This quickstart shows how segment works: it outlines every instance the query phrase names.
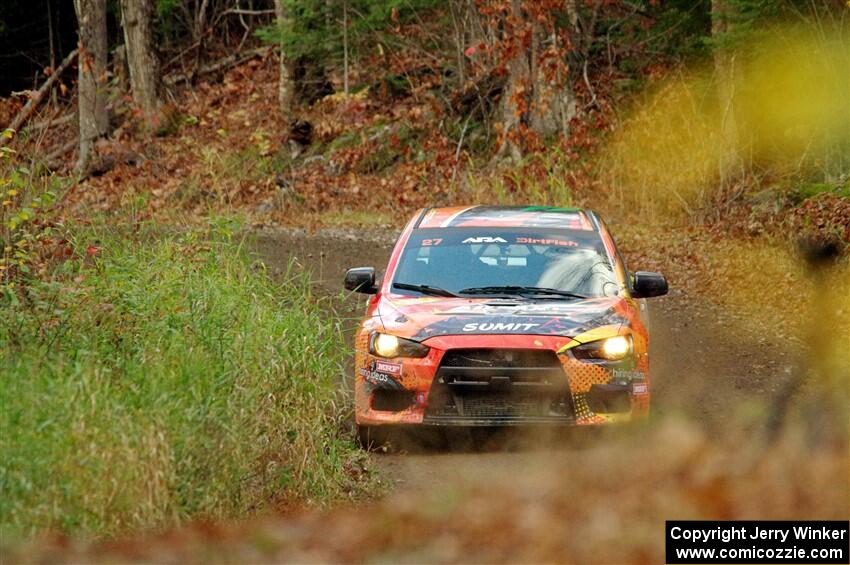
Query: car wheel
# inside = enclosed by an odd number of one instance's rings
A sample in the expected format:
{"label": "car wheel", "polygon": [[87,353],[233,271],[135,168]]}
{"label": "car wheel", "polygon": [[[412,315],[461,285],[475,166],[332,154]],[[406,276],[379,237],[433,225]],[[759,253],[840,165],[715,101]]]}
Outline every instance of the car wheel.
{"label": "car wheel", "polygon": [[411,438],[415,444],[419,451],[429,452],[430,451],[444,451],[447,447],[447,441],[445,431],[439,427],[434,427],[422,426],[411,430]]}
{"label": "car wheel", "polygon": [[361,425],[356,425],[357,431],[357,442],[360,448],[367,451],[375,451],[384,448],[386,444],[385,434],[381,433],[373,427]]}

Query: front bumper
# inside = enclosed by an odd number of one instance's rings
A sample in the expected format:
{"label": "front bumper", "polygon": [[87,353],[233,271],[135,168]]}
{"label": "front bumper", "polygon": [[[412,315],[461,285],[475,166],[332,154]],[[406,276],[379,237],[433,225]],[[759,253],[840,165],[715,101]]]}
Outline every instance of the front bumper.
{"label": "front bumper", "polygon": [[[645,356],[638,355],[628,370],[619,372],[630,376],[630,382],[625,384],[615,379],[615,367],[576,360],[570,353],[555,355],[569,339],[550,336],[446,336],[429,340],[430,354],[422,359],[386,360],[372,356],[358,346],[355,384],[356,420],[359,425],[420,424],[439,426],[599,425],[630,421],[648,415],[650,396]],[[557,360],[554,365],[530,368],[488,367],[446,367],[442,362],[447,350],[517,350],[546,352]]]}

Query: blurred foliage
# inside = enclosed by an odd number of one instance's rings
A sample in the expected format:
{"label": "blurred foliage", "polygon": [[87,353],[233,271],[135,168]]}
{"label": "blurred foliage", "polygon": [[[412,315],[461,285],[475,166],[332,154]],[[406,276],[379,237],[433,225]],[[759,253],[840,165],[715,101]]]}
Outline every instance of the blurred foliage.
{"label": "blurred foliage", "polygon": [[[849,67],[847,36],[811,34],[810,28],[784,28],[782,32],[741,47],[742,61],[731,88],[737,93],[732,115],[739,133],[732,149],[740,158],[745,174],[738,189],[742,192],[762,179],[805,179],[809,182],[834,182],[846,177],[850,166],[850,133],[847,128],[850,118],[850,76],[837,70]],[[608,184],[616,188],[616,198],[622,206],[668,215],[714,207],[730,196],[720,192],[717,176],[722,152],[729,149],[721,142],[721,125],[728,109],[721,107],[712,70],[706,69],[685,76],[670,77],[644,96],[634,112],[612,138],[606,153]]]}

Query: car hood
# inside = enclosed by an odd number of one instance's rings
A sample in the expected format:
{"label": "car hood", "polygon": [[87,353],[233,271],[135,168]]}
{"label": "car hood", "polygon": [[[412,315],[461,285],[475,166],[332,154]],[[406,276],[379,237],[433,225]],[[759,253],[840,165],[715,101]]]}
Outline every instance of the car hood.
{"label": "car hood", "polygon": [[507,334],[545,335],[572,337],[601,326],[620,325],[626,323],[627,307],[624,299],[619,297],[608,297],[572,300],[532,300],[505,298],[484,298],[478,299],[427,297],[393,297],[383,297],[377,311],[379,322],[385,330],[400,336],[420,341],[444,335]]}

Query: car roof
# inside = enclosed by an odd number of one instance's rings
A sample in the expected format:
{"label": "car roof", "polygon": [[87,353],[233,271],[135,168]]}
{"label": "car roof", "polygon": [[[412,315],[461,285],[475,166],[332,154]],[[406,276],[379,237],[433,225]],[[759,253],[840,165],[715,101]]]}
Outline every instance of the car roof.
{"label": "car roof", "polygon": [[594,213],[583,209],[547,206],[469,206],[459,207],[430,208],[423,210],[415,226],[418,229],[472,227],[514,227],[549,228],[590,231],[598,231],[599,225]]}

